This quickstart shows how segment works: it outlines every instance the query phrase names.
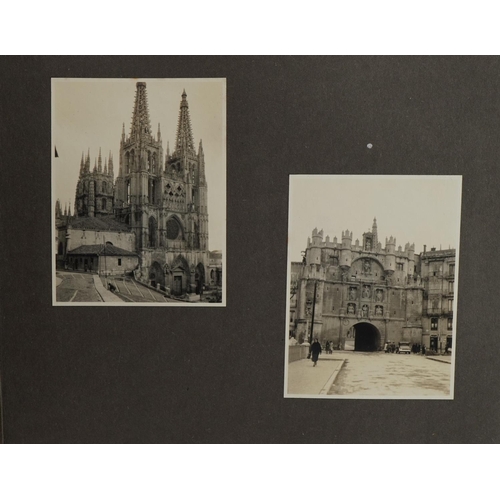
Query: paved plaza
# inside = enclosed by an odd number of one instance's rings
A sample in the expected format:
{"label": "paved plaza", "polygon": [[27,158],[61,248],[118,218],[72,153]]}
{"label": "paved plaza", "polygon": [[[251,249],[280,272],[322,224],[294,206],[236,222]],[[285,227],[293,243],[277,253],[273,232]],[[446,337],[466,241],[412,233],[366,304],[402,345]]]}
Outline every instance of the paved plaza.
{"label": "paved plaza", "polygon": [[[129,278],[103,278],[91,273],[61,271],[57,271],[56,276],[56,296],[57,302],[124,302],[155,303],[176,302],[175,300],[164,297],[164,295],[154,290],[140,284]],[[115,286],[115,292],[108,291],[108,282]]]}
{"label": "paved plaza", "polygon": [[313,367],[311,360],[302,360],[288,363],[288,377],[287,394],[307,396],[327,395],[331,397],[374,398],[430,398],[445,399],[450,398],[450,383],[452,370],[451,357],[438,356],[434,358],[414,354],[408,355],[377,352],[358,352],[336,351],[332,354],[320,356],[317,366]]}
{"label": "paved plaza", "polygon": [[58,302],[103,302],[94,285],[93,275],[89,273],[68,272],[57,271],[57,277],[56,298]]}

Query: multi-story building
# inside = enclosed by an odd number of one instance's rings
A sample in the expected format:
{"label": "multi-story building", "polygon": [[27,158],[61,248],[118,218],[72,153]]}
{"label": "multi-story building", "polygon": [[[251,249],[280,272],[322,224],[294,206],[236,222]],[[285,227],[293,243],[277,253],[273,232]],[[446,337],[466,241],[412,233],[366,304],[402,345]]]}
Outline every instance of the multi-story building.
{"label": "multi-story building", "polygon": [[396,239],[391,236],[385,240],[385,247],[379,242],[377,224],[375,219],[371,230],[362,235],[362,240],[353,242],[353,234],[348,230],[342,231],[341,240],[324,238],[323,231],[313,230],[312,238],[308,238],[303,263],[292,263],[292,290],[297,290],[290,300],[290,332],[300,343],[314,337],[344,349],[370,351],[381,349],[385,342],[409,341],[414,344],[423,344],[438,351],[452,346],[453,328],[453,294],[454,250],[425,252],[415,255],[415,244],[406,243],[404,248],[396,245]]}

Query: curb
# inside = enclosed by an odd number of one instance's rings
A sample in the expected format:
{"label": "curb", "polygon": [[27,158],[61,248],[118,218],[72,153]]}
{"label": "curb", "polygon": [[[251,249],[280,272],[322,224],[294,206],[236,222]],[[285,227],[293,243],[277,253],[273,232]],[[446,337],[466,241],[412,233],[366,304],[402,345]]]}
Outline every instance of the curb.
{"label": "curb", "polygon": [[436,358],[431,357],[427,357],[426,359],[438,362],[447,364],[451,364],[451,361],[444,360]]}
{"label": "curb", "polygon": [[340,364],[334,371],[328,380],[319,393],[321,395],[327,395],[331,387],[334,383],[344,364],[346,360],[344,359],[343,359]]}

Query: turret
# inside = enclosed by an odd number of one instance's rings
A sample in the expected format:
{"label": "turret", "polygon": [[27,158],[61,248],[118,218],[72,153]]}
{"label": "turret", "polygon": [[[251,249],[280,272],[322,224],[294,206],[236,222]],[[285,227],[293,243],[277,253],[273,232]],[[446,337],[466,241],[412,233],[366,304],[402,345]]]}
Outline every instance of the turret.
{"label": "turret", "polygon": [[102,161],[101,152],[101,148],[99,148],[98,162],[97,171],[101,173],[102,171]]}
{"label": "turret", "polygon": [[203,149],[202,140],[200,139],[198,154],[199,172],[200,185],[206,185],[205,170],[204,153]]}
{"label": "turret", "polygon": [[407,256],[409,261],[408,266],[408,276],[412,276],[414,272],[415,262],[415,245],[414,243],[410,245],[408,242],[405,248]]}
{"label": "turret", "polygon": [[56,200],[55,209],[55,217],[56,219],[61,217],[62,215],[62,213],[60,201],[59,199]]}
{"label": "turret", "polygon": [[111,151],[109,153],[108,173],[109,177],[110,175],[113,181],[114,178],[113,163],[113,157]]}
{"label": "turret", "polygon": [[391,273],[395,271],[396,267],[396,260],[395,251],[396,239],[391,236],[388,240],[386,237],[386,272]]}
{"label": "turret", "polygon": [[374,218],[372,227],[373,243],[372,247],[374,250],[377,249],[378,245],[378,234],[376,218]]}
{"label": "turret", "polygon": [[160,123],[158,123],[157,140],[159,142],[161,142],[161,134]]}
{"label": "turret", "polygon": [[312,233],[312,243],[309,247],[307,254],[307,264],[321,264],[321,246],[323,238],[323,230],[319,231],[315,227]]}
{"label": "turret", "polygon": [[86,172],[90,172],[90,150],[88,150],[88,153],[85,162],[85,170]]}
{"label": "turret", "polygon": [[352,232],[349,232],[349,230],[345,230],[347,231],[342,231],[342,246],[340,254],[340,263],[339,263],[342,268],[350,268],[352,261],[351,245],[352,241]]}
{"label": "turret", "polygon": [[88,216],[93,217],[94,217],[95,213],[95,193],[94,182],[92,179],[89,183],[89,187],[88,208]]}

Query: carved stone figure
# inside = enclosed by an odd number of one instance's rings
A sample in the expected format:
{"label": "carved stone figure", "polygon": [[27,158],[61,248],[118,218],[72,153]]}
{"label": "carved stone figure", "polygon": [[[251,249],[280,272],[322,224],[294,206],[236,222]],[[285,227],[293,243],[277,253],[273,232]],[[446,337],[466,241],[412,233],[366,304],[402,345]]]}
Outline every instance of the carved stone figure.
{"label": "carved stone figure", "polygon": [[380,302],[381,301],[383,300],[383,294],[382,290],[378,289],[376,292],[376,300]]}
{"label": "carved stone figure", "polygon": [[349,293],[349,299],[351,300],[355,300],[356,298],[356,288],[350,288]]}
{"label": "carved stone figure", "polygon": [[348,307],[347,310],[348,314],[355,314],[355,308],[354,304],[350,303],[349,305],[348,303]]}
{"label": "carved stone figure", "polygon": [[378,316],[382,316],[383,314],[383,310],[382,306],[376,306],[375,311],[375,315]]}
{"label": "carved stone figure", "polygon": [[369,309],[367,304],[363,305],[362,310],[362,317],[368,317],[368,313]]}
{"label": "carved stone figure", "polygon": [[369,298],[370,298],[370,288],[369,286],[365,286],[363,287],[362,298],[366,299]]}
{"label": "carved stone figure", "polygon": [[364,263],[363,269],[365,274],[367,274],[371,272],[371,262],[369,260],[365,260]]}

